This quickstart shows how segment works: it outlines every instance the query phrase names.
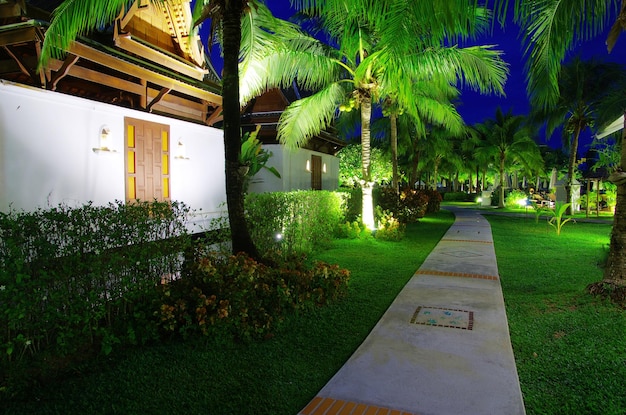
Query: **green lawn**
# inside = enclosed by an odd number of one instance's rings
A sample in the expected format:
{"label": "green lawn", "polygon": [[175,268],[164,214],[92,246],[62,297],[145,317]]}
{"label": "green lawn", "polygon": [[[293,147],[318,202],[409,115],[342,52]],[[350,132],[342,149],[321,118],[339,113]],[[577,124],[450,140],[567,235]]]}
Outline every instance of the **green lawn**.
{"label": "green lawn", "polygon": [[305,406],[335,373],[362,342],[400,290],[419,267],[453,221],[451,213],[442,212],[410,227],[407,238],[397,243],[373,240],[337,240],[329,250],[319,255],[319,259],[340,264],[352,271],[348,298],[337,304],[318,309],[312,314],[292,316],[272,339],[257,343],[237,344],[217,339],[177,342],[118,353],[88,366],[78,368],[55,382],[30,391],[21,401],[8,402],[4,412],[0,401],[0,414],[215,414],[294,415]]}
{"label": "green lawn", "polygon": [[[178,341],[115,353],[66,373],[54,382],[41,385],[18,399],[0,403],[0,413],[15,414],[255,414],[292,415],[304,407],[356,349],[400,290],[443,235],[453,219],[451,214],[442,212],[408,228],[406,240],[398,243],[373,240],[335,240],[331,249],[318,255],[319,259],[339,264],[352,271],[349,296],[340,303],[318,309],[307,315],[292,315],[274,337],[261,342],[238,344],[216,338],[182,342]],[[600,264],[605,254],[610,225],[589,223],[567,223],[560,237],[543,220],[535,224],[534,217],[518,218],[489,215],[509,320],[512,341],[528,414],[626,414],[626,314],[618,307],[585,294],[584,286],[601,278]]]}
{"label": "green lawn", "polygon": [[623,309],[585,294],[585,285],[601,279],[602,271],[599,265],[603,263],[609,241],[610,225],[587,223],[567,223],[559,237],[543,220],[536,224],[534,220],[488,215],[492,229],[513,346],[526,407],[527,414],[626,414],[626,315]]}

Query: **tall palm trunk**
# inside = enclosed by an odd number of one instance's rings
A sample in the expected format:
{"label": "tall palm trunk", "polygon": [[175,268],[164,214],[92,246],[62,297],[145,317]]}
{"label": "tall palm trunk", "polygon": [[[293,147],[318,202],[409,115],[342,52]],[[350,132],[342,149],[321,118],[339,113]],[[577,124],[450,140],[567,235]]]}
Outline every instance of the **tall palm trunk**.
{"label": "tall palm trunk", "polygon": [[230,0],[225,2],[225,8],[222,22],[223,26],[223,43],[224,55],[223,78],[223,109],[226,187],[227,206],[231,233],[233,253],[244,252],[258,260],[259,254],[250,235],[246,222],[244,204],[244,175],[240,168],[240,159],[241,145],[239,89],[238,65],[239,61],[239,50],[241,39],[241,16],[244,6],[243,0]]}
{"label": "tall palm trunk", "polygon": [[398,160],[397,139],[398,141],[397,132],[397,115],[393,113],[390,116],[391,131],[391,135],[390,139],[391,143],[392,163],[392,185],[396,193],[399,193],[398,176]]}
{"label": "tall palm trunk", "polygon": [[499,198],[498,207],[500,208],[504,208],[505,206],[504,199],[505,201],[504,192],[505,180],[504,176],[505,172],[505,156],[501,154],[500,159],[500,167],[499,171],[500,175],[500,187]]}
{"label": "tall palm trunk", "polygon": [[[617,184],[617,191],[616,204],[608,258],[604,273],[604,280],[622,286],[626,286],[626,191],[626,180],[622,179],[624,181]],[[624,128],[622,131],[622,139],[620,163],[620,168],[621,172],[626,172],[626,118]]]}
{"label": "tall palm trunk", "polygon": [[580,134],[582,127],[579,123],[576,127],[572,140],[570,152],[569,162],[568,169],[568,182],[566,188],[566,200],[570,204],[567,210],[566,214],[571,215],[574,209],[573,196],[574,172],[576,164],[577,152]]}
{"label": "tall palm trunk", "polygon": [[372,193],[374,184],[371,178],[371,156],[370,152],[371,136],[370,126],[372,109],[371,98],[369,91],[366,93],[362,93],[360,101],[361,103],[361,133],[362,155],[362,221],[370,230],[375,228],[373,197]]}

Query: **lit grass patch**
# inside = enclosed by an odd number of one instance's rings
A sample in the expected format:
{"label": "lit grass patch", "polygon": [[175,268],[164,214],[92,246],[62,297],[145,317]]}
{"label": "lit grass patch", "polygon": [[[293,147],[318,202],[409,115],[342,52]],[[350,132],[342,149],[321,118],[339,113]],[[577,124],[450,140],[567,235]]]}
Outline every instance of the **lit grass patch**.
{"label": "lit grass patch", "polygon": [[107,357],[64,373],[55,380],[28,391],[27,395],[0,403],[6,414],[168,414],[219,414],[256,415],[295,414],[304,407],[337,371],[363,341],[399,292],[439,241],[453,221],[452,213],[441,212],[421,219],[419,223],[408,225],[406,237],[400,242],[385,242],[371,238],[334,241],[329,249],[317,255],[315,259],[337,264],[351,271],[348,297],[340,302],[304,313],[290,315],[273,338],[258,342],[236,343],[219,337],[174,342],[117,352]]}
{"label": "lit grass patch", "polygon": [[586,285],[602,278],[601,266],[606,255],[611,226],[607,224],[583,223],[570,223],[558,237],[543,221],[536,223],[532,220],[488,215],[491,224],[515,356],[527,414],[623,414],[626,410],[626,346],[623,340],[626,332],[626,314],[618,307],[585,294]]}

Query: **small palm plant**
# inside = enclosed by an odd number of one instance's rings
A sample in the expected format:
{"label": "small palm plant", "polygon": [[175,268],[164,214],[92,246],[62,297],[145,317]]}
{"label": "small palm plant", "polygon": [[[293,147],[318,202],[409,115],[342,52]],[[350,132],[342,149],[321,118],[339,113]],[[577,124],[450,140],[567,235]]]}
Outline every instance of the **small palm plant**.
{"label": "small palm plant", "polygon": [[554,209],[550,209],[549,212],[552,216],[548,221],[549,224],[556,229],[557,235],[560,235],[563,226],[568,222],[573,220],[573,217],[565,218],[565,213],[570,205],[570,203],[564,203],[556,202]]}

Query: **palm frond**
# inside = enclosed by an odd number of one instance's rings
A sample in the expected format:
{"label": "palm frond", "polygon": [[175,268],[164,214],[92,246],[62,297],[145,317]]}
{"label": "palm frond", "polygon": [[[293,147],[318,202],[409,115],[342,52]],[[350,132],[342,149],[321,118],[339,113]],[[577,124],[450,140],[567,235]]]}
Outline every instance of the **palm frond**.
{"label": "palm frond", "polygon": [[419,67],[424,76],[442,77],[452,83],[457,83],[462,87],[466,86],[483,93],[495,93],[499,95],[504,95],[504,86],[508,73],[508,64],[501,58],[502,52],[488,45],[463,48],[454,47],[430,49],[407,58],[415,69]]}
{"label": "palm frond", "polygon": [[620,0],[547,0],[528,2],[516,0],[516,21],[521,25],[524,32],[524,40],[526,44],[526,53],[530,56],[527,65],[528,91],[531,101],[535,106],[548,107],[554,104],[558,98],[558,75],[567,51],[582,41],[590,39],[601,33],[607,23],[610,10],[617,8]]}
{"label": "palm frond", "polygon": [[103,28],[109,25],[124,9],[128,2],[127,0],[66,0],[54,10],[50,26],[47,30],[40,57],[40,65],[46,65],[50,58],[58,58],[69,49],[73,41],[79,36],[84,35],[97,28]]}
{"label": "palm frond", "polygon": [[325,88],[313,95],[296,101],[286,108],[280,119],[278,129],[278,137],[281,142],[289,147],[294,148],[304,145],[309,139],[318,133],[332,122],[340,103],[344,101],[345,91],[340,83],[333,83]]}

